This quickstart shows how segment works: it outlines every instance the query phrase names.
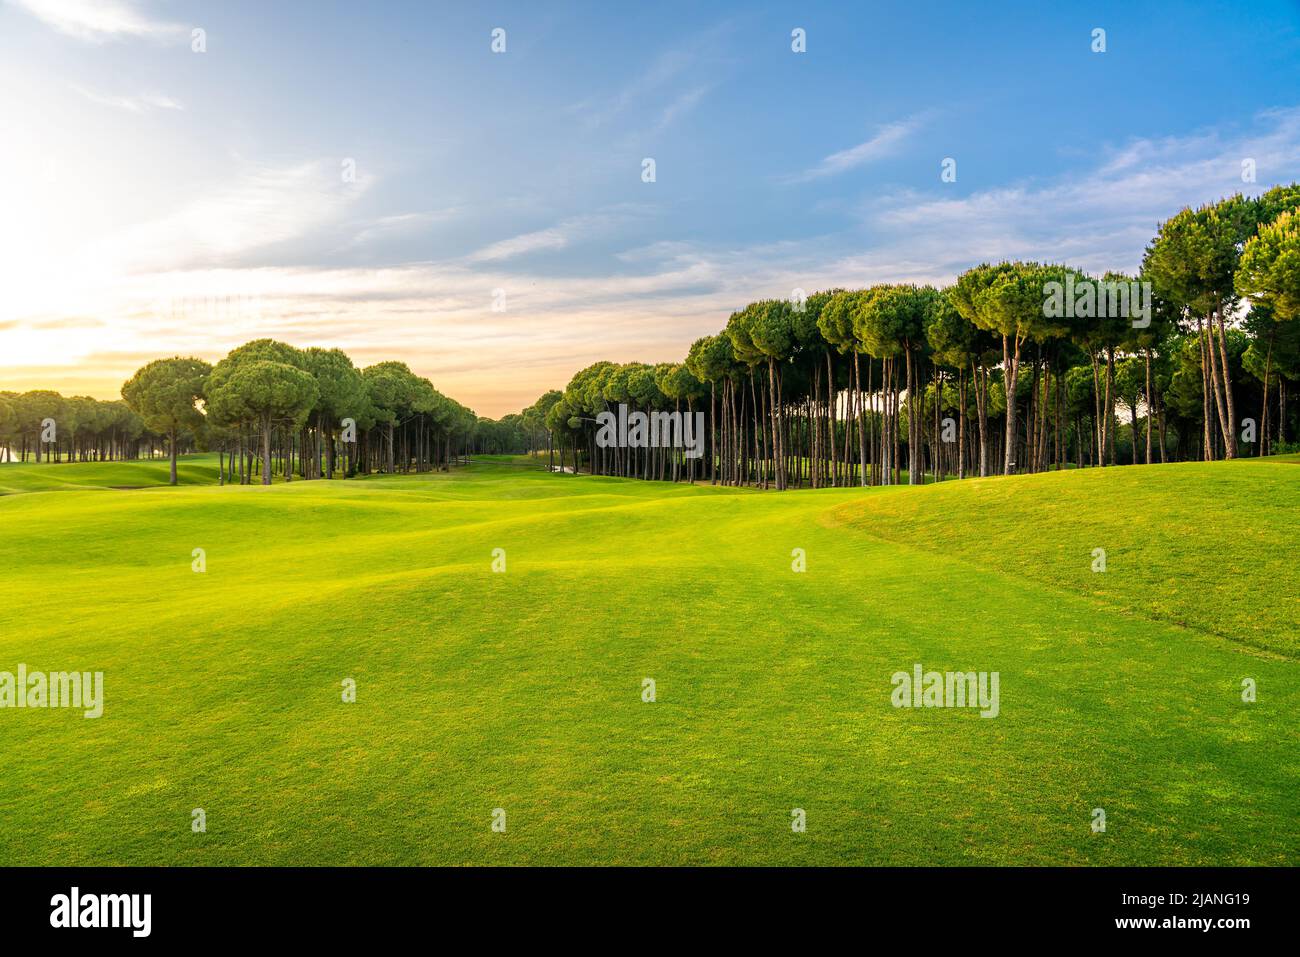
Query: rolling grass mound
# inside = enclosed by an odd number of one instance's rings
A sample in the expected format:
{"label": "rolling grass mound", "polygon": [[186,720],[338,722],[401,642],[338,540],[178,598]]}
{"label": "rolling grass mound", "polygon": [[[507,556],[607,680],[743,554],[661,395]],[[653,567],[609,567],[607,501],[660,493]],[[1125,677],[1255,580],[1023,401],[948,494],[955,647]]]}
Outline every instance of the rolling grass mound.
{"label": "rolling grass mound", "polygon": [[[1126,614],[1171,622],[1294,658],[1300,655],[1300,595],[1296,585],[1296,561],[1300,554],[1300,478],[1288,461],[1267,459],[1084,470],[945,483],[909,493],[895,490],[841,506],[828,517],[830,522],[866,532],[877,538],[958,557],[981,569],[1066,590]],[[1105,573],[1094,572],[1094,549],[1105,550]]]}
{"label": "rolling grass mound", "polygon": [[[30,460],[26,463],[15,462],[0,464],[0,495],[17,493],[85,489],[112,489],[123,490],[168,485],[170,475],[168,458],[129,461],[36,463]],[[213,455],[193,455],[178,457],[178,481],[180,485],[216,484],[218,476],[217,456]]]}

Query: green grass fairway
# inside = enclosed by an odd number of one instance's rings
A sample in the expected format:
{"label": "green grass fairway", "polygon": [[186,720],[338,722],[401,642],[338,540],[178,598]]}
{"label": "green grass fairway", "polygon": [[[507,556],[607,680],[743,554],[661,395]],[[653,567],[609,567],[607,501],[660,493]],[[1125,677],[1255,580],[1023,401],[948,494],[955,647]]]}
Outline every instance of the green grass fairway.
{"label": "green grass fairway", "polygon": [[[89,488],[0,496],[0,670],[103,670],[106,705],[97,721],[72,710],[0,709],[0,862],[7,864],[1174,864],[1294,864],[1300,851],[1300,636],[1295,567],[1300,551],[1300,467],[1277,459],[1095,470],[904,488],[775,493],[549,474],[515,460],[481,461],[454,473],[257,487]],[[1000,713],[891,707],[892,673],[925,669],[1000,672]],[[0,466],[2,489],[154,485],[166,463]],[[211,480],[215,459],[187,460],[185,480]],[[791,809],[806,809],[807,833],[791,832]],[[206,811],[207,833],[191,832],[191,809]],[[206,549],[207,572],[191,571],[192,549]],[[1091,832],[1093,808],[1106,809],[1106,833]],[[1107,572],[1092,572],[1093,548],[1107,550]],[[1257,681],[1258,701],[1242,703],[1244,677]],[[357,680],[357,703],[340,700],[345,678]],[[806,550],[807,572],[792,572],[792,549]],[[657,701],[642,702],[643,678],[656,680]],[[506,832],[492,831],[493,808],[506,809]],[[506,550],[506,572],[491,571],[495,548]]]}
{"label": "green grass fairway", "polygon": [[[0,495],[24,492],[89,488],[132,489],[167,485],[169,480],[169,461],[163,458],[123,462],[60,463],[38,464],[30,460],[26,463],[0,464]],[[217,456],[191,455],[178,458],[178,482],[183,485],[216,483],[218,477]]]}

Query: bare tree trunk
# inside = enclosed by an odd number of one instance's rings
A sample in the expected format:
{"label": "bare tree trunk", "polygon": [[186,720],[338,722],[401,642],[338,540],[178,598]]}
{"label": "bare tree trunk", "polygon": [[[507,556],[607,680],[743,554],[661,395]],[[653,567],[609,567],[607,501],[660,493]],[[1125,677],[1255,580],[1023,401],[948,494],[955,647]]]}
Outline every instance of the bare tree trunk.
{"label": "bare tree trunk", "polygon": [[909,344],[905,343],[905,372],[909,406],[909,427],[908,434],[909,456],[909,485],[922,485],[924,479],[921,461],[921,434],[922,412],[920,398],[917,394],[919,384],[914,351]]}
{"label": "bare tree trunk", "polygon": [[1010,475],[1015,473],[1017,466],[1016,448],[1017,440],[1016,405],[1016,396],[1019,368],[1020,340],[1018,336],[1011,337],[1014,342],[1014,349],[1009,342],[1008,337],[1003,335],[1004,378],[1006,389],[1006,410],[1004,464],[1004,475]]}
{"label": "bare tree trunk", "polygon": [[782,431],[781,395],[778,386],[774,358],[768,357],[769,383],[769,399],[773,440],[770,452],[774,460],[775,483],[778,491],[785,490],[787,485],[786,466],[784,459],[784,438]]}
{"label": "bare tree trunk", "polygon": [[966,432],[967,382],[964,368],[958,367],[958,400],[959,404],[958,431],[958,449],[957,468],[956,472],[958,480],[964,479],[966,475],[966,467],[967,449]]}
{"label": "bare tree trunk", "polygon": [[[1102,411],[1102,385],[1097,356],[1096,352],[1090,352],[1091,365],[1093,374],[1094,396],[1093,436],[1095,441],[1091,443],[1097,454],[1096,464],[1100,464],[1104,456],[1105,438]],[[1090,459],[1092,450],[1090,449]]]}
{"label": "bare tree trunk", "polygon": [[1210,359],[1209,372],[1222,436],[1225,448],[1225,458],[1233,458],[1232,431],[1231,420],[1227,414],[1218,363],[1218,351],[1214,342],[1213,315],[1207,321],[1205,347]]}
{"label": "bare tree trunk", "polygon": [[890,396],[890,376],[892,369],[892,361],[887,357],[882,357],[882,366],[880,440],[880,460],[881,486],[893,485],[893,465],[891,451],[891,439],[890,422],[892,411]]}
{"label": "bare tree trunk", "polygon": [[1105,417],[1106,453],[1110,465],[1115,465],[1115,437],[1114,432],[1118,429],[1115,412],[1116,399],[1114,387],[1114,347],[1108,345],[1107,350],[1106,378],[1105,387]]}
{"label": "bare tree trunk", "polygon": [[1145,435],[1145,464],[1152,464],[1152,425],[1154,402],[1152,396],[1151,351],[1149,346],[1145,351],[1145,374],[1147,417]]}
{"label": "bare tree trunk", "polygon": [[1206,340],[1203,319],[1198,314],[1197,318],[1198,344],[1200,353],[1202,377],[1203,413],[1202,460],[1207,461],[1213,460],[1213,448],[1211,440],[1211,392],[1209,356],[1207,355]]}
{"label": "bare tree trunk", "polygon": [[1278,382],[1278,406],[1279,410],[1278,417],[1278,436],[1277,440],[1279,445],[1283,444],[1285,440],[1286,405],[1287,401],[1286,394],[1286,377],[1280,376]]}
{"label": "bare tree trunk", "polygon": [[988,451],[988,372],[972,360],[972,375],[976,393],[978,435],[979,443],[979,461],[978,465],[979,477],[987,477],[989,460]]}
{"label": "bare tree trunk", "polygon": [[1269,347],[1266,358],[1266,364],[1263,382],[1263,396],[1261,422],[1259,432],[1259,455],[1269,455],[1269,437],[1268,433],[1269,417],[1269,389],[1271,370],[1271,361],[1276,329],[1276,323],[1270,327]]}
{"label": "bare tree trunk", "polygon": [[1235,403],[1232,387],[1231,373],[1226,345],[1225,323],[1221,309],[1215,312],[1214,316],[1218,329],[1218,345],[1221,362],[1221,374],[1227,414],[1225,436],[1227,458],[1236,458],[1238,450],[1237,435],[1238,421],[1236,416]]}
{"label": "bare tree trunk", "polygon": [[1033,373],[1026,418],[1026,470],[1031,474],[1038,471],[1037,453],[1038,441],[1038,421],[1040,413],[1039,390],[1039,383],[1041,372],[1041,343],[1037,349],[1038,354],[1033,363]]}
{"label": "bare tree trunk", "polygon": [[836,423],[834,366],[831,347],[826,349],[827,386],[826,391],[829,448],[830,456],[830,485],[839,485],[839,467],[837,458],[835,421]]}
{"label": "bare tree trunk", "polygon": [[263,416],[262,429],[262,450],[263,454],[262,469],[262,485],[269,486],[272,482],[271,455],[272,439],[271,418],[269,412]]}
{"label": "bare tree trunk", "polygon": [[[855,349],[853,355],[853,387],[855,396],[854,403],[858,436],[859,454],[859,484],[866,487],[869,483],[868,458],[868,444],[864,411],[865,402],[861,387],[859,356]],[[870,365],[867,372],[870,378]],[[870,381],[868,381],[868,392],[870,388]]]}
{"label": "bare tree trunk", "polygon": [[708,385],[708,484],[713,485],[718,484],[718,386],[711,381]]}

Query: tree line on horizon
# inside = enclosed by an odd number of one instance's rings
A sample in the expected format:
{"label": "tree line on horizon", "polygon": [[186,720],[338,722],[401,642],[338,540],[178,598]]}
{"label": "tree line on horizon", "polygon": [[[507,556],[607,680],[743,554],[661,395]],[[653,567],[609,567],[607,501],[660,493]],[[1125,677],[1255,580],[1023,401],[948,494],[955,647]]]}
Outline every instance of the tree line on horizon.
{"label": "tree line on horizon", "polygon": [[170,456],[170,482],[177,484],[177,456],[183,451],[217,451],[219,482],[271,484],[273,475],[313,479],[372,472],[421,471],[447,467],[472,451],[480,420],[471,410],[437,391],[429,380],[415,375],[404,362],[386,361],[359,370],[341,349],[299,348],[271,339],[256,339],[233,350],[215,366],[194,357],[162,358],[142,366],[122,387],[121,402],[62,396],[53,391],[0,392],[0,440],[7,457],[15,445],[23,462],[30,452],[37,461],[96,461],[152,456],[161,445]]}
{"label": "tree line on horizon", "polygon": [[[756,301],[733,313],[720,333],[696,340],[682,363],[596,362],[522,411],[494,420],[479,417],[395,360],[358,369],[341,349],[299,348],[264,338],[239,346],[214,366],[194,357],[160,359],[143,366],[122,388],[122,400],[106,401],[43,390],[0,393],[0,451],[61,461],[131,459],[167,450],[173,485],[180,451],[217,450],[220,482],[304,478],[446,468],[467,454],[549,451],[568,471],[781,488],[892,484],[1069,467],[1226,458],[1290,449],[1296,415],[1287,402],[1300,376],[1300,269],[1300,185],[1291,184],[1251,198],[1239,194],[1196,209],[1186,208],[1158,227],[1136,278],[1109,272],[1098,279],[1065,265],[1028,262],[984,263],[964,272],[946,289],[900,283],[821,291],[800,299]],[[644,413],[704,415],[708,454],[698,460],[673,447],[623,448],[597,443],[598,417],[622,404]],[[1050,309],[1048,289],[1069,289],[1066,309]],[[1114,291],[1144,285],[1152,294],[1145,303]]]}
{"label": "tree line on horizon", "polygon": [[[695,341],[683,361],[654,364],[599,361],[577,372],[563,390],[550,390],[520,415],[528,428],[545,427],[552,461],[557,450],[564,469],[623,476],[783,488],[891,484],[1090,466],[1231,458],[1288,449],[1295,416],[1287,401],[1300,375],[1300,185],[1292,183],[1252,198],[1239,194],[1196,209],[1186,208],[1159,226],[1136,277],[1111,272],[1097,278],[1066,265],[1032,262],[984,263],[965,271],[947,288],[890,283],[855,290],[833,289],[798,298],[756,301],[732,313],[722,331]],[[624,447],[598,442],[600,416],[623,406],[649,414],[704,414],[709,453],[698,462],[672,446]]]}

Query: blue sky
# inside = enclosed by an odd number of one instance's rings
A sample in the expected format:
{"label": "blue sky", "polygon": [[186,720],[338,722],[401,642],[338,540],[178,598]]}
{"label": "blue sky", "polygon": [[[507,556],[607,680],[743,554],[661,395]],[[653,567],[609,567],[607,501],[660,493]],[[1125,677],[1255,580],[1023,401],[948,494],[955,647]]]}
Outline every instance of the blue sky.
{"label": "blue sky", "polygon": [[[489,4],[0,0],[0,141],[8,168],[0,194],[0,388],[51,387],[109,397],[141,361],[172,352],[214,358],[254,335],[345,348],[361,364],[397,357],[484,415],[516,410],[594,359],[679,359],[693,338],[718,330],[731,310],[755,298],[882,281],[945,282],[972,263],[1005,257],[1062,260],[1090,270],[1135,269],[1156,225],[1180,207],[1300,178],[1300,8],[1295,3],[1189,4]],[[806,53],[791,51],[792,29],[806,30]],[[506,52],[491,52],[491,30],[505,29]],[[956,160],[956,182],[940,181],[943,159]],[[1092,52],[1094,27],[1105,29],[1106,52]],[[643,159],[655,159],[655,183],[642,182]],[[195,28],[205,31],[206,53],[192,51]],[[1245,159],[1255,160],[1256,182],[1242,182]]]}

